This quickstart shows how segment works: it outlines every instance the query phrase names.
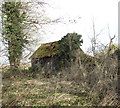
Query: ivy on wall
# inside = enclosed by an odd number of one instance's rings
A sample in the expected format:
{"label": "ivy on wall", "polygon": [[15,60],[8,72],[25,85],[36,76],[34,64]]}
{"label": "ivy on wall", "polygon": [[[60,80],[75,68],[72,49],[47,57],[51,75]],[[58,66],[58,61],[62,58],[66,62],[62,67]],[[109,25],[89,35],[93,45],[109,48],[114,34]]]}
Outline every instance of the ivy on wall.
{"label": "ivy on wall", "polygon": [[76,33],[68,33],[67,35],[62,38],[59,42],[59,49],[57,50],[57,54],[59,58],[59,65],[61,69],[71,65],[71,64],[75,59],[76,58],[75,53],[78,48],[80,48],[80,47],[83,42],[84,41],[80,38],[83,36]]}

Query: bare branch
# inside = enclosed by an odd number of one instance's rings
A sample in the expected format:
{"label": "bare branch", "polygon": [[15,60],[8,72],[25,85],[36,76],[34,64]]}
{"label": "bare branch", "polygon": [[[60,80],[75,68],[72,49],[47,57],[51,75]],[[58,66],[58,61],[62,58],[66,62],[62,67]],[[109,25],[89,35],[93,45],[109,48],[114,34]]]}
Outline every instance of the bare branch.
{"label": "bare branch", "polygon": [[115,34],[113,38],[110,39],[109,48],[108,46],[107,56],[109,56],[110,55],[111,47],[114,37],[115,38]]}

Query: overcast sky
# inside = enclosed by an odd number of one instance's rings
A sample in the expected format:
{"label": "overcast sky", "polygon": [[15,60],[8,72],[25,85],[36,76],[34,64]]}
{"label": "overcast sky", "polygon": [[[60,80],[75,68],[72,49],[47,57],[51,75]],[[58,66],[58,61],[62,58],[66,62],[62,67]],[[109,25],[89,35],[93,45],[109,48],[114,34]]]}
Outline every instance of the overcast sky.
{"label": "overcast sky", "polygon": [[[80,34],[81,34],[84,42],[82,47],[84,51],[86,51],[90,45],[90,41],[88,37],[88,36],[91,37],[93,33],[92,30],[92,22],[94,18],[96,33],[99,33],[102,29],[102,32],[100,36],[99,35],[99,40],[100,40],[104,43],[109,43],[109,36],[108,32],[109,32],[112,38],[115,34],[117,38],[118,27],[118,1],[120,0],[48,0],[49,3],[51,7],[47,8],[47,15],[51,18],[55,19],[56,18],[63,17],[66,19],[70,18],[71,19],[77,19],[77,23],[73,24],[57,24],[52,26],[48,29],[46,30],[52,31],[51,35],[49,32],[45,37],[43,43],[57,40],[61,39],[62,36],[66,35],[66,33],[71,32],[69,33],[76,32]],[[117,39],[113,40],[117,43]],[[108,30],[108,25],[109,27],[109,31]],[[82,17],[79,19],[77,18]]]}

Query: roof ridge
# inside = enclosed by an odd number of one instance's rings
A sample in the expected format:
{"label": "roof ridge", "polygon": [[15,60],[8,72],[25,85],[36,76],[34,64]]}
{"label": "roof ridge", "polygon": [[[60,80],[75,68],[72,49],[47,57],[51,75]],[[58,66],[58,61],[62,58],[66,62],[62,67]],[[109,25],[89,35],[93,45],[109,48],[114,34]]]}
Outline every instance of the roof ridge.
{"label": "roof ridge", "polygon": [[[31,59],[41,48],[41,47],[46,46],[48,44],[58,43],[57,42],[59,41],[55,41],[53,42],[45,43],[40,45],[40,47],[39,46],[38,49],[28,58]],[[50,47],[51,45],[48,46]]]}

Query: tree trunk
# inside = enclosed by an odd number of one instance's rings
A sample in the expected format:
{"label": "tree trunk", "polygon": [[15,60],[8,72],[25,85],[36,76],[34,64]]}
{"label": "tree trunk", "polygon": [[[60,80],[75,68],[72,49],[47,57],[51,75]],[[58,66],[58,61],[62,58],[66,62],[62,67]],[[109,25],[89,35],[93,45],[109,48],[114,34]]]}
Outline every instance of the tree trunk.
{"label": "tree trunk", "polygon": [[15,53],[17,52],[15,52],[13,47],[14,47],[12,44],[12,42],[9,42],[9,48],[8,46],[9,55],[9,59],[10,67],[11,69],[16,68],[18,68],[20,64],[20,57],[16,56],[18,57],[14,56],[17,55]]}
{"label": "tree trunk", "polygon": [[11,69],[15,68],[19,68],[20,63],[20,59],[16,58],[14,59],[16,60],[12,60],[8,61],[10,62],[10,67]]}
{"label": "tree trunk", "polygon": [[111,47],[114,37],[115,38],[115,34],[113,38],[110,39],[109,48],[108,46],[107,56],[109,56],[110,55]]}

